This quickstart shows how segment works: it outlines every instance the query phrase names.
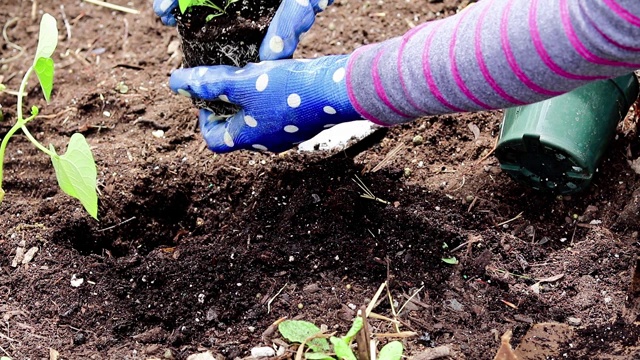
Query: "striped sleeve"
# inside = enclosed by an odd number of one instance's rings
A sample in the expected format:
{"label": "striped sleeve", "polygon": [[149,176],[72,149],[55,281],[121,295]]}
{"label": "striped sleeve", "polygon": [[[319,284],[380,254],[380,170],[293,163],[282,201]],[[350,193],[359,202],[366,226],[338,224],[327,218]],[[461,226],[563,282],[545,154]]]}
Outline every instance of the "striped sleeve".
{"label": "striped sleeve", "polygon": [[403,123],[424,115],[503,108],[535,102],[567,92],[591,81],[619,76],[640,68],[640,0],[482,0],[457,14],[442,20],[425,23],[412,29],[403,36],[359,48],[349,58],[347,69],[347,91],[354,108],[365,118],[383,125]]}

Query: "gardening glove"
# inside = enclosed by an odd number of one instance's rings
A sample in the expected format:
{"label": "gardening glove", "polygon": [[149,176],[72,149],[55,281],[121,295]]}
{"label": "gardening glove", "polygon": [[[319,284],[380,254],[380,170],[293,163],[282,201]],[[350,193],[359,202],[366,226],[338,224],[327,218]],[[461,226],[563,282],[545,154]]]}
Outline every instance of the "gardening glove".
{"label": "gardening glove", "polygon": [[225,119],[207,110],[200,110],[199,121],[201,131],[210,150],[220,153],[243,149],[278,152],[284,151],[339,123],[361,119],[349,101],[345,80],[346,55],[320,57],[313,60],[280,60],[249,64],[243,68],[228,66],[200,67],[176,70],[171,76],[170,86],[173,91],[188,97],[197,97],[207,101],[218,100],[226,101],[241,106],[241,111]]}
{"label": "gardening glove", "polygon": [[163,24],[170,26],[176,26],[176,20],[173,14],[174,9],[178,7],[178,0],[154,0],[153,8],[156,15],[160,17]]}
{"label": "gardening glove", "polygon": [[271,60],[291,58],[301,38],[311,27],[315,20],[315,15],[324,10],[327,6],[332,4],[334,0],[283,0],[271,22],[264,40],[261,45],[259,53],[261,60]]}
{"label": "gardening glove", "polygon": [[[280,5],[271,22],[264,40],[261,45],[259,53],[261,60],[273,60],[286,58],[290,58],[293,54],[297,46],[301,36],[310,29],[315,20],[315,15],[323,10],[329,5],[333,3],[333,0],[283,0]],[[165,25],[176,26],[176,20],[173,14],[174,9],[178,7],[178,0],[154,0],[153,8],[155,12],[161,19]]]}

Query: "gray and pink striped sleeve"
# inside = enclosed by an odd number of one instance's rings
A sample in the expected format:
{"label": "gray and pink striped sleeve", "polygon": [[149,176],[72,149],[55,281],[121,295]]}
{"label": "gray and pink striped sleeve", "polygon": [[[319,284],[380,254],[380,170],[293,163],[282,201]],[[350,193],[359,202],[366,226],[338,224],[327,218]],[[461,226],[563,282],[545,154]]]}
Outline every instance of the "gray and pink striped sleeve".
{"label": "gray and pink striped sleeve", "polygon": [[503,108],[535,102],[567,92],[590,81],[618,76],[640,68],[640,0],[482,0],[454,16],[415,27],[404,35],[384,42],[361,47],[350,56],[347,68],[347,91],[354,108],[365,118],[382,125],[391,125],[406,122],[424,115]]}

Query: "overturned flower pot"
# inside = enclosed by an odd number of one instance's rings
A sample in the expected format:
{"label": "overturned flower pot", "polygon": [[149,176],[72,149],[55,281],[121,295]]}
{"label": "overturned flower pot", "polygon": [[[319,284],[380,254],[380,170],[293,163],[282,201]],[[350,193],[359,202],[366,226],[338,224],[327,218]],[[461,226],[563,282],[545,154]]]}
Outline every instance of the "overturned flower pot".
{"label": "overturned flower pot", "polygon": [[[259,47],[267,31],[269,25],[281,1],[280,0],[190,0],[188,6],[175,9],[175,17],[184,55],[183,67],[192,67],[210,65],[228,65],[242,67],[248,63],[259,61]],[[238,111],[238,107],[234,105],[220,101],[212,101],[194,100],[195,106],[212,110],[217,115],[230,115]]]}

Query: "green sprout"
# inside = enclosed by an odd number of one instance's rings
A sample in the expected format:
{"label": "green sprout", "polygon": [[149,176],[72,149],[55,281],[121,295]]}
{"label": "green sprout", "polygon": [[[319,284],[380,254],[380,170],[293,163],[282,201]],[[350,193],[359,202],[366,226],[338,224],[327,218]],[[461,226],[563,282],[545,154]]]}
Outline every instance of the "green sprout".
{"label": "green sprout", "polygon": [[178,3],[180,12],[183,14],[191,7],[199,6],[203,6],[208,7],[214,10],[215,12],[207,16],[206,21],[209,21],[214,18],[226,14],[227,7],[240,0],[224,0],[224,6],[222,7],[218,6],[210,0],[179,0]]}
{"label": "green sprout", "polygon": [[[341,337],[330,336],[330,341],[332,348],[324,335],[316,325],[310,322],[299,320],[285,320],[278,325],[278,329],[281,335],[291,343],[299,343],[301,347],[306,345],[309,351],[304,354],[305,359],[310,360],[352,360],[358,360],[352,349],[352,343],[357,334],[360,332],[364,324],[364,320],[360,315],[354,319],[353,325],[345,336]],[[398,341],[392,341],[385,345],[379,352],[377,356],[377,360],[400,360],[404,351],[402,343]]]}
{"label": "green sprout", "polygon": [[47,103],[49,102],[53,87],[54,71],[54,62],[51,57],[57,45],[58,35],[57,23],[55,17],[45,13],[40,21],[39,38],[34,63],[29,67],[22,80],[17,97],[17,114],[15,123],[3,138],[0,147],[0,204],[2,201],[5,193],[2,188],[4,157],[9,139],[20,129],[31,143],[38,149],[48,155],[51,159],[59,186],[67,194],[79,200],[87,212],[93,217],[97,219],[98,201],[96,186],[97,182],[97,170],[91,150],[86,140],[82,134],[76,133],[72,135],[65,154],[59,156],[52,144],[47,148],[35,139],[26,126],[31,121],[37,117],[39,110],[36,106],[31,106],[31,115],[25,118],[23,114],[23,103],[29,78],[35,71]]}

